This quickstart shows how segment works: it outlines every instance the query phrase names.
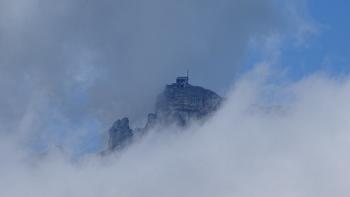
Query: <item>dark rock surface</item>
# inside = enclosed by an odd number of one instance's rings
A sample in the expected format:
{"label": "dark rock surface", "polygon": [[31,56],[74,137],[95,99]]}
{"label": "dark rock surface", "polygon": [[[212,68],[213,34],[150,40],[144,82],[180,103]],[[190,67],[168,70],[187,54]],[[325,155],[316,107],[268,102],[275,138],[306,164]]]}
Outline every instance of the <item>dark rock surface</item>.
{"label": "dark rock surface", "polygon": [[128,144],[130,141],[133,135],[133,131],[130,129],[129,124],[129,120],[128,118],[124,118],[114,122],[113,126],[109,129],[109,138],[108,145],[109,149],[114,149],[121,148]]}
{"label": "dark rock surface", "polygon": [[148,114],[147,122],[144,128],[132,130],[129,126],[129,122],[128,118],[117,120],[109,131],[108,148],[109,150],[113,150],[122,148],[131,142],[131,141],[135,135],[141,135],[156,126],[165,126],[173,124],[183,127],[187,125],[190,120],[202,120],[210,114],[216,111],[222,102],[222,98],[214,92],[210,90],[197,86],[193,86],[188,83],[188,77],[178,77],[175,83],[166,86],[165,90],[157,97],[155,113]]}
{"label": "dark rock surface", "polygon": [[221,102],[222,98],[212,91],[198,86],[193,86],[189,84],[183,87],[175,83],[171,85],[167,85],[165,89],[162,93],[158,98],[156,105],[156,113],[162,120],[166,122],[174,122],[184,127],[190,119],[200,119],[206,116],[217,109]]}

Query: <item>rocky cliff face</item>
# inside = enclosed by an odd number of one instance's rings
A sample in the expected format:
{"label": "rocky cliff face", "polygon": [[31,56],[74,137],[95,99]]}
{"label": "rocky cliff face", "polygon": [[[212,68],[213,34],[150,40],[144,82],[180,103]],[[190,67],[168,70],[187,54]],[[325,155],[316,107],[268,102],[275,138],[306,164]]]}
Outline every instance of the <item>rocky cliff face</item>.
{"label": "rocky cliff face", "polygon": [[222,99],[217,94],[210,90],[197,86],[193,86],[189,84],[183,87],[175,83],[171,85],[167,85],[165,89],[162,93],[158,98],[156,105],[156,113],[162,121],[171,123],[174,122],[184,127],[190,119],[200,119],[206,116],[217,109]]}
{"label": "rocky cliff face", "polygon": [[116,149],[121,148],[128,144],[130,141],[133,135],[133,131],[130,129],[129,124],[129,120],[128,118],[124,118],[114,122],[113,126],[110,128],[109,133],[108,145],[109,149]]}
{"label": "rocky cliff face", "polygon": [[188,83],[188,77],[178,77],[175,83],[166,86],[165,90],[159,95],[156,104],[155,113],[150,113],[148,116],[147,122],[144,128],[132,130],[129,126],[129,121],[127,117],[116,121],[109,131],[108,149],[113,150],[121,148],[130,143],[133,138],[136,134],[142,134],[157,125],[162,126],[166,126],[171,124],[175,124],[182,127],[186,126],[190,120],[199,120],[204,118],[218,109],[222,101],[222,98],[212,91],[198,86],[193,86]]}

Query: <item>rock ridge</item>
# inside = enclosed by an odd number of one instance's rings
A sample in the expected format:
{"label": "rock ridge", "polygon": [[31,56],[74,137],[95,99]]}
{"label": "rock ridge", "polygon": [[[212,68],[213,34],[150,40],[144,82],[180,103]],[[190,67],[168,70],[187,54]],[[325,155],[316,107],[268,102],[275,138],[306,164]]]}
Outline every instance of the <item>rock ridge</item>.
{"label": "rock ridge", "polygon": [[162,93],[157,98],[154,113],[149,113],[147,119],[146,125],[142,128],[132,130],[129,125],[129,120],[127,117],[117,120],[108,131],[108,150],[113,150],[120,149],[128,145],[136,135],[142,135],[156,126],[166,126],[174,124],[180,127],[184,127],[188,125],[189,121],[194,120],[203,120],[218,109],[223,99],[213,91],[199,86],[194,86],[188,83],[188,77],[178,77],[175,83],[166,86]]}

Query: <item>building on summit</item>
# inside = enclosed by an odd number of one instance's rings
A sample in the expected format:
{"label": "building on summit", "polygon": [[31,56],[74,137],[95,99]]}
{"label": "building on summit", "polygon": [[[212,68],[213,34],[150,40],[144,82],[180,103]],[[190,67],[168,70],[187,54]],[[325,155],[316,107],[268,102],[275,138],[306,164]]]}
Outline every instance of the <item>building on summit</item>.
{"label": "building on summit", "polygon": [[176,82],[166,86],[162,93],[158,96],[155,107],[155,113],[149,113],[145,127],[133,130],[129,128],[129,122],[128,118],[123,118],[115,122],[109,132],[108,146],[109,150],[119,149],[130,143],[135,135],[139,135],[145,133],[156,126],[163,127],[174,124],[184,128],[192,120],[205,120],[205,117],[216,111],[222,102],[222,98],[214,92],[199,86],[194,86],[189,83],[188,71],[186,76],[177,77]]}

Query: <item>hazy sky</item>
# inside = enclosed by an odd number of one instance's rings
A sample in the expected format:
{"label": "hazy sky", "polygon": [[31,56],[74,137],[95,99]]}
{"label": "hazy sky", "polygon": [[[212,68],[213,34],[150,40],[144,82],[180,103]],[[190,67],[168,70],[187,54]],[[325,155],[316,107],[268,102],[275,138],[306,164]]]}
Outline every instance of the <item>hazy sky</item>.
{"label": "hazy sky", "polygon": [[[350,52],[348,15],[349,2],[340,0],[331,1],[321,0],[150,0],[74,0],[0,0],[0,166],[0,196],[142,196],[272,196],[349,196],[349,162],[344,151],[349,148],[348,137],[350,111],[348,102],[350,89],[348,73],[350,69]],[[167,134],[147,136],[122,154],[103,159],[92,156],[77,158],[77,154],[96,152],[103,146],[106,129],[118,118],[129,116],[133,124],[141,124],[147,113],[153,110],[154,100],[165,84],[174,82],[176,76],[185,74],[189,68],[191,83],[209,88],[226,97],[228,101],[217,114],[206,124],[201,126],[195,125],[182,135],[171,134],[177,128],[171,128]]]}
{"label": "hazy sky", "polygon": [[96,1],[79,0],[75,1],[65,0],[61,1],[21,0],[1,0],[0,5],[0,81],[1,92],[4,96],[0,98],[1,111],[0,116],[1,125],[7,132],[14,132],[22,121],[31,123],[24,129],[37,131],[57,130],[59,137],[66,126],[74,130],[84,124],[88,128],[102,126],[105,130],[115,119],[128,115],[133,122],[142,121],[146,113],[153,110],[154,100],[165,84],[174,82],[176,76],[184,74],[189,68],[192,83],[207,87],[224,94],[231,86],[243,65],[245,55],[251,43],[270,45],[265,40],[269,37],[284,33],[290,28],[299,28],[291,13],[299,11],[299,2],[290,2],[293,12],[272,0],[198,1],[194,0],[188,1],[155,0],[147,1],[138,0]]}
{"label": "hazy sky", "polygon": [[[259,62],[269,62],[274,69],[285,72],[282,77],[284,81],[301,78],[313,72],[322,70],[331,73],[346,73],[349,69],[349,60],[347,56],[350,45],[346,36],[349,31],[346,19],[346,2],[334,1],[330,8],[324,1],[302,0],[286,1],[264,0],[175,1],[153,0],[147,2],[139,0],[96,1],[80,0],[75,1],[1,0],[0,8],[0,85],[2,96],[0,100],[0,124],[4,132],[14,133],[20,130],[32,136],[32,131],[43,134],[46,138],[54,133],[54,139],[69,135],[82,125],[93,133],[97,130],[105,131],[114,120],[129,115],[133,124],[141,124],[147,112],[152,112],[155,98],[166,84],[174,81],[176,76],[185,74],[188,68],[190,71],[191,83],[209,88],[224,96],[238,78],[248,72]],[[29,124],[23,128],[19,128],[22,123]]]}
{"label": "hazy sky", "polygon": [[240,68],[249,43],[251,39],[263,39],[269,35],[282,32],[289,23],[284,8],[280,8],[273,0],[258,1],[254,0],[185,1],[157,0],[146,1],[137,0],[99,1],[77,0],[49,1],[31,0],[27,1],[15,0],[1,0],[0,5],[1,13],[0,22],[1,86],[3,94],[10,96],[12,99],[2,98],[1,107],[6,114],[2,118],[17,118],[22,115],[27,106],[39,98],[47,100],[49,106],[56,106],[70,118],[85,115],[97,116],[110,122],[112,118],[125,114],[135,117],[151,107],[154,97],[166,83],[174,82],[176,76],[184,74],[189,68],[193,82],[224,93],[230,86]]}

